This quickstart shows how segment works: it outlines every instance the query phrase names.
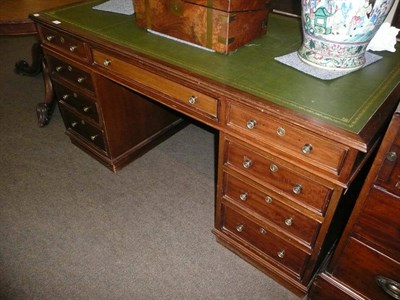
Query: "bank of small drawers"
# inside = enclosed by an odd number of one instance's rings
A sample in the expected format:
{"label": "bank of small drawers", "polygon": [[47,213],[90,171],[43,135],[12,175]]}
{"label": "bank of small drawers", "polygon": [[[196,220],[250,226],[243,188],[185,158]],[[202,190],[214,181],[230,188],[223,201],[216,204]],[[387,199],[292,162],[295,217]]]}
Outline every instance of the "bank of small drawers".
{"label": "bank of small drawers", "polygon": [[243,175],[283,194],[290,199],[301,205],[323,216],[333,192],[333,188],[327,184],[325,185],[321,182],[316,182],[313,175],[303,171],[300,173],[296,171],[292,165],[269,154],[264,152],[258,152],[241,144],[230,140],[225,140],[225,165],[243,174]]}
{"label": "bank of small drawers", "polygon": [[81,41],[69,35],[61,33],[62,32],[52,30],[52,29],[44,27],[40,27],[39,31],[42,36],[42,40],[45,45],[56,48],[57,51],[61,51],[67,54],[72,56],[77,59],[82,60],[88,60],[87,52],[85,49],[85,44]]}
{"label": "bank of small drawers", "polygon": [[267,189],[263,188],[262,190],[258,189],[228,173],[224,173],[224,197],[226,201],[229,201],[245,210],[258,215],[258,218],[262,219],[273,226],[277,226],[279,230],[287,234],[289,239],[295,239],[311,248],[314,244],[315,240],[320,228],[320,223],[316,220],[287,205],[280,199],[283,197]]}
{"label": "bank of small drawers", "polygon": [[55,90],[59,102],[63,105],[75,110],[81,114],[88,117],[94,121],[94,122],[99,123],[99,116],[96,101],[92,98],[85,95],[81,92],[72,88],[66,87],[56,82],[53,82],[53,86]]}
{"label": "bank of small drawers", "polygon": [[49,55],[46,56],[48,65],[49,65],[50,73],[54,79],[58,80],[62,80],[74,85],[75,86],[82,89],[86,89],[94,94],[94,87],[91,72],[81,65],[68,61],[68,62]]}
{"label": "bank of small drawers", "polygon": [[109,54],[98,51],[94,48],[93,53],[94,64],[113,72],[121,77],[126,78],[141,85],[142,88],[147,89],[152,93],[163,95],[187,109],[191,110],[195,114],[199,114],[215,120],[219,120],[218,113],[219,104],[217,99],[209,96],[201,92],[183,85],[159,75],[124,61]]}
{"label": "bank of small drawers", "polygon": [[227,124],[231,130],[238,131],[241,135],[245,135],[257,140],[257,143],[261,143],[271,147],[279,148],[285,152],[322,169],[336,176],[339,176],[349,149],[347,147],[318,136],[306,130],[296,127],[277,118],[266,112],[240,104],[230,103],[227,115]]}
{"label": "bank of small drawers", "polygon": [[276,235],[269,231],[261,224],[249,219],[240,213],[228,206],[223,206],[224,215],[223,230],[233,236],[237,240],[242,243],[249,243],[255,251],[259,251],[261,256],[265,256],[275,264],[300,278],[309,259],[309,255],[295,247],[288,241]]}

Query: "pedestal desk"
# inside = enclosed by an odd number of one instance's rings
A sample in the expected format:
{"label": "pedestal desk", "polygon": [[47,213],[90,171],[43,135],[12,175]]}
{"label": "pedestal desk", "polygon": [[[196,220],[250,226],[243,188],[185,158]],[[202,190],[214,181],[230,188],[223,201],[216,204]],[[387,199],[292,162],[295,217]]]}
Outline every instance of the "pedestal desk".
{"label": "pedestal desk", "polygon": [[196,120],[217,130],[219,134],[218,178],[215,207],[215,225],[213,232],[219,242],[300,296],[306,294],[318,266],[334,242],[343,225],[352,200],[348,195],[362,168],[377,146],[400,97],[400,52],[383,54],[381,60],[361,70],[332,81],[319,80],[275,61],[275,57],[296,51],[302,40],[299,20],[271,14],[269,18],[267,35],[228,55],[212,53],[154,35],[136,27],[134,17],[92,10],[100,1],[95,1],[31,15],[37,26],[45,58],[45,73],[48,77],[47,93],[55,93],[66,127],[66,133],[73,143],[115,172],[178,127],[182,120]]}

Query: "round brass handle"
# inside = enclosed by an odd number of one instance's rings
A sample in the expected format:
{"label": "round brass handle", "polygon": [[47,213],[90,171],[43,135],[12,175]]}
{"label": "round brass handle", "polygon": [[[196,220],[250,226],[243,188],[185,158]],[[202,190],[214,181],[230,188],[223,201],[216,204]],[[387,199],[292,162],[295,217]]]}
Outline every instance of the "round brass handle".
{"label": "round brass handle", "polygon": [[264,199],[266,203],[270,204],[270,202],[271,204],[273,200],[272,197],[268,196],[267,195]]}
{"label": "round brass handle", "polygon": [[106,67],[110,66],[111,64],[111,60],[110,59],[106,59],[103,61],[103,65]]}
{"label": "round brass handle", "polygon": [[91,106],[87,106],[83,108],[83,111],[86,113],[90,111],[91,110]]}
{"label": "round brass handle", "polygon": [[293,187],[293,193],[298,194],[300,194],[302,192],[303,188],[303,186],[299,184],[295,184]]}
{"label": "round brass handle", "polygon": [[193,95],[189,97],[188,102],[192,105],[196,104],[197,100],[197,96],[193,96]]}
{"label": "round brass handle", "polygon": [[77,82],[81,84],[82,83],[85,81],[85,77],[79,77],[77,80]]}
{"label": "round brass handle", "polygon": [[270,171],[274,173],[278,171],[278,169],[279,169],[277,165],[273,164],[271,164],[270,167]]}
{"label": "round brass handle", "polygon": [[242,232],[244,228],[244,225],[242,224],[240,224],[236,226],[236,230],[239,232]]}
{"label": "round brass handle", "polygon": [[266,229],[265,229],[261,227],[259,229],[260,234],[264,235],[268,233],[267,232]]}
{"label": "round brass handle", "polygon": [[294,222],[293,221],[293,217],[290,217],[285,220],[285,224],[288,226],[292,226]]}
{"label": "round brass handle", "polygon": [[392,152],[388,152],[386,155],[386,159],[390,161],[391,162],[395,162],[397,158],[397,153],[393,151]]}
{"label": "round brass handle", "polygon": [[50,42],[56,37],[52,35],[48,35],[47,37],[46,35],[46,39]]}
{"label": "round brass handle", "polygon": [[304,154],[310,154],[313,149],[313,146],[310,144],[306,144],[301,148],[303,149],[301,149]]}
{"label": "round brass handle", "polygon": [[375,280],[379,287],[381,287],[383,290],[385,292],[391,296],[395,299],[400,299],[400,283],[397,282],[389,278],[385,277],[381,275],[379,275],[375,277]]}
{"label": "round brass handle", "polygon": [[246,201],[248,198],[248,194],[245,192],[244,192],[239,195],[241,201]]}
{"label": "round brass handle", "polygon": [[71,127],[75,128],[76,126],[77,128],[78,122],[72,122],[71,125]]}
{"label": "round brass handle", "polygon": [[278,127],[276,131],[278,136],[284,136],[286,133],[285,129],[282,127]]}
{"label": "round brass handle", "polygon": [[90,139],[93,141],[100,135],[98,134],[90,136]]}
{"label": "round brass handle", "polygon": [[244,158],[243,163],[242,162],[243,167],[247,169],[251,167],[253,163],[252,164],[252,160],[248,158]]}
{"label": "round brass handle", "polygon": [[252,119],[250,120],[248,120],[246,124],[246,127],[249,129],[253,129],[255,128],[257,123],[256,120]]}
{"label": "round brass handle", "polygon": [[69,47],[70,52],[74,52],[78,47],[79,46],[70,46],[70,49]]}
{"label": "round brass handle", "polygon": [[62,66],[58,66],[54,69],[58,72],[60,72],[65,68]]}
{"label": "round brass handle", "polygon": [[66,94],[62,96],[62,100],[64,100],[64,101],[69,99],[71,96],[68,94]]}
{"label": "round brass handle", "polygon": [[282,251],[277,252],[277,256],[282,259],[283,257],[284,259],[285,254],[285,250],[280,250]]}

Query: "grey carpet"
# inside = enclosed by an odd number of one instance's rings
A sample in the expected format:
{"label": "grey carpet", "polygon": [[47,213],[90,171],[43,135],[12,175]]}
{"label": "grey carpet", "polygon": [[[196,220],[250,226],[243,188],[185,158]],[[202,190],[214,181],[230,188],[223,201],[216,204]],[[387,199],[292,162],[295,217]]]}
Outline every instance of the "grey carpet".
{"label": "grey carpet", "polygon": [[123,169],[118,174],[114,174],[70,143],[66,136],[58,108],[47,128],[38,128],[35,112],[36,104],[44,98],[41,74],[34,78],[16,75],[13,71],[15,62],[22,58],[30,60],[30,48],[34,40],[32,37],[0,37],[0,88],[0,269],[0,300],[31,299],[83,299],[260,299],[289,300],[298,298],[253,267],[216,242],[212,234],[215,184],[214,171],[215,134],[194,124],[190,125]]}

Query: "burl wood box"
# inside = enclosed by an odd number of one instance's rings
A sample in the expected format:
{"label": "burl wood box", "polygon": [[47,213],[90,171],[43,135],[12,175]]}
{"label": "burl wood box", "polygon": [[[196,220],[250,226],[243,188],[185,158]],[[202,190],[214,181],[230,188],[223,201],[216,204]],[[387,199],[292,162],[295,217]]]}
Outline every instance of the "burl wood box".
{"label": "burl wood box", "polygon": [[134,0],[134,5],[136,16],[136,22],[138,26],[185,41],[190,43],[226,54],[248,43],[254,39],[261,36],[266,33],[269,10],[268,6],[271,0]]}

